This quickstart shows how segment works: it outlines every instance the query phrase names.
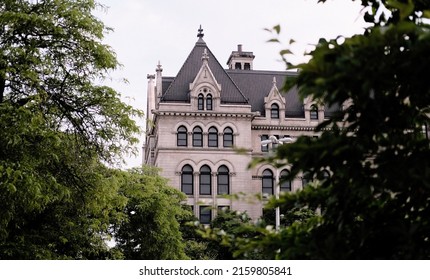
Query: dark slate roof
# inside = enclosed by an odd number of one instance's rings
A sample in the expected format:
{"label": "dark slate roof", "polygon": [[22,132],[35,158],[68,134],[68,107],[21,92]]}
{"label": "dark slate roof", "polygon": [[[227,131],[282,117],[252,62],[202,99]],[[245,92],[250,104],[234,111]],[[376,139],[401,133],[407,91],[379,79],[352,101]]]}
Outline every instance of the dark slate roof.
{"label": "dark slate roof", "polygon": [[[208,60],[209,66],[218,83],[221,84],[221,103],[248,104],[248,100],[242,93],[227,73],[207,46],[203,39],[199,38],[191,52],[177,75],[163,94],[161,101],[170,102],[190,102],[189,84],[193,82],[202,65],[202,61],[201,59],[205,48],[206,48],[210,59]],[[163,84],[163,92],[164,90],[164,82]]]}
{"label": "dark slate roof", "polygon": [[277,71],[268,71],[246,70],[227,70],[227,72],[245,95],[247,96],[254,112],[259,111],[263,117],[265,115],[264,98],[269,94],[272,87],[273,77],[276,77],[277,87],[281,94],[285,97],[286,103],[286,117],[304,117],[303,103],[300,99],[296,88],[292,88],[286,93],[282,91],[283,86],[286,78],[297,75],[297,72]]}

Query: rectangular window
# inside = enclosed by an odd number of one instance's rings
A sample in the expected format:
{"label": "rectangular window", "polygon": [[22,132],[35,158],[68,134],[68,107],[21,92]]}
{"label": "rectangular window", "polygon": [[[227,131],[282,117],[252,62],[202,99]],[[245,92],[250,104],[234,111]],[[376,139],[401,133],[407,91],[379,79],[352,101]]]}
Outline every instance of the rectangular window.
{"label": "rectangular window", "polygon": [[208,206],[200,206],[200,211],[199,220],[201,224],[209,224],[211,221],[212,215],[212,211],[210,207]]}
{"label": "rectangular window", "polygon": [[218,194],[221,195],[225,194],[229,194],[229,178],[228,174],[219,174],[218,177]]}
{"label": "rectangular window", "polygon": [[202,139],[202,134],[198,133],[195,133],[193,136],[193,146],[196,147],[202,147],[203,142]]}
{"label": "rectangular window", "polygon": [[[268,152],[269,148],[269,144],[265,145],[261,145],[261,152]],[[261,141],[268,140],[269,138],[269,136],[267,135],[261,135]]]}
{"label": "rectangular window", "polygon": [[187,134],[185,133],[178,133],[177,138],[177,146],[187,146]]}
{"label": "rectangular window", "polygon": [[218,134],[216,133],[209,133],[208,136],[208,146],[211,147],[218,147]]}

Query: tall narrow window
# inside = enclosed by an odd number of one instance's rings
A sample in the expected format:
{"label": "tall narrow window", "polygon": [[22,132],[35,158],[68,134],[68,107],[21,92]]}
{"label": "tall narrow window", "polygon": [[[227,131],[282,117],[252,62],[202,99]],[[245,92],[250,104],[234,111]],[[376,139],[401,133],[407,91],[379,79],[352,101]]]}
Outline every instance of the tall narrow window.
{"label": "tall narrow window", "polygon": [[[269,150],[269,144],[264,144],[266,145],[261,145],[261,151],[264,152],[268,152]],[[267,135],[261,135],[261,141],[266,140],[270,139],[269,138],[269,136]]]}
{"label": "tall narrow window", "polygon": [[209,93],[206,97],[206,109],[209,110],[213,110],[213,101],[211,93],[210,95]]}
{"label": "tall narrow window", "polygon": [[208,132],[208,147],[218,147],[218,131],[215,127],[211,127]]}
{"label": "tall narrow window", "polygon": [[218,172],[217,177],[218,185],[217,192],[219,195],[228,194],[229,194],[229,169],[225,166],[223,165],[218,168]]}
{"label": "tall narrow window", "polygon": [[284,170],[281,171],[280,176],[280,192],[290,192],[291,190],[291,181],[292,180],[286,179],[290,173],[289,172],[289,171],[284,169]]}
{"label": "tall narrow window", "polygon": [[203,145],[203,140],[202,129],[199,127],[195,127],[193,130],[193,146],[196,147],[202,147]]}
{"label": "tall narrow window", "polygon": [[310,110],[310,119],[313,120],[318,120],[318,109],[316,105],[311,105]]}
{"label": "tall narrow window", "polygon": [[182,126],[180,126],[177,131],[177,146],[187,146],[187,131],[186,127]]}
{"label": "tall narrow window", "polygon": [[203,165],[200,170],[200,174],[199,178],[200,184],[199,188],[201,196],[202,195],[210,195],[211,193],[211,170],[207,165]]}
{"label": "tall narrow window", "polygon": [[198,110],[204,110],[204,99],[203,94],[199,94],[198,97]]}
{"label": "tall narrow window", "polygon": [[304,187],[310,183],[311,181],[312,183],[312,179],[311,176],[309,172],[305,171],[303,174],[302,179],[302,187]]}
{"label": "tall narrow window", "polygon": [[223,134],[223,146],[226,147],[232,147],[233,145],[233,131],[230,127],[226,127],[228,128],[225,128]]}
{"label": "tall narrow window", "polygon": [[279,119],[279,106],[276,104],[272,104],[271,107],[271,118],[274,119]]}
{"label": "tall narrow window", "polygon": [[190,165],[186,165],[182,168],[181,177],[181,191],[186,194],[189,195],[193,195],[193,169]]}
{"label": "tall narrow window", "polygon": [[274,183],[273,173],[271,170],[267,169],[263,171],[262,182],[262,193],[264,194],[268,194],[273,195]]}
{"label": "tall narrow window", "polygon": [[208,206],[200,206],[199,210],[200,210],[199,220],[201,224],[209,224],[211,221],[212,215],[212,211],[210,207]]}

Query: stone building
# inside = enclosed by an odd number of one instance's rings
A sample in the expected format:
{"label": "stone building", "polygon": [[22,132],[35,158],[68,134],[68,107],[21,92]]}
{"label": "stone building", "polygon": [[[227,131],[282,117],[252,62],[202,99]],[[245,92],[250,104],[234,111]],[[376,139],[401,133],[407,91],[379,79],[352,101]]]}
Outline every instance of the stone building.
{"label": "stone building", "polygon": [[[261,146],[261,141],[273,139],[293,139],[300,135],[318,136],[313,132],[316,125],[331,114],[337,108],[326,109],[308,100],[301,101],[295,89],[285,92],[280,91],[286,79],[297,74],[297,72],[279,71],[265,71],[253,70],[254,52],[243,51],[240,44],[227,60],[228,69],[224,69],[203,39],[203,32],[199,28],[198,39],[179,72],[175,77],[163,77],[161,65],[157,66],[155,75],[148,75],[147,110],[148,122],[143,163],[156,166],[162,169],[161,175],[169,179],[172,186],[177,188],[187,195],[187,204],[191,205],[195,214],[203,224],[209,222],[221,208],[227,207],[234,210],[245,211],[254,219],[261,217],[264,200],[249,200],[255,193],[265,197],[279,191],[294,191],[302,187],[302,178],[297,178],[290,182],[285,182],[279,187],[279,179],[288,173],[288,168],[279,170],[269,165],[263,165],[248,170],[248,165],[254,157],[263,157],[269,150],[269,146]],[[248,199],[229,199],[225,194],[242,194],[249,195]],[[241,148],[241,153],[237,152],[236,148]]]}

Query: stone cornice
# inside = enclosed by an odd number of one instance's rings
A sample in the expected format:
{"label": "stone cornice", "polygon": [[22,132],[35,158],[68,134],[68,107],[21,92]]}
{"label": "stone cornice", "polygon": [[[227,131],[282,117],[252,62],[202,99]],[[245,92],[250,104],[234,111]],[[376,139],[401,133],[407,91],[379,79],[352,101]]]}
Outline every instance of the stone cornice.
{"label": "stone cornice", "polygon": [[252,125],[251,128],[253,130],[279,130],[298,131],[315,131],[316,126],[299,126],[301,125],[294,126],[274,125]]}
{"label": "stone cornice", "polygon": [[204,111],[196,111],[188,112],[166,111],[153,111],[154,114],[158,116],[168,116],[189,117],[225,117],[246,118],[252,118],[256,116],[256,114],[251,112],[249,113],[239,113],[226,112]]}

